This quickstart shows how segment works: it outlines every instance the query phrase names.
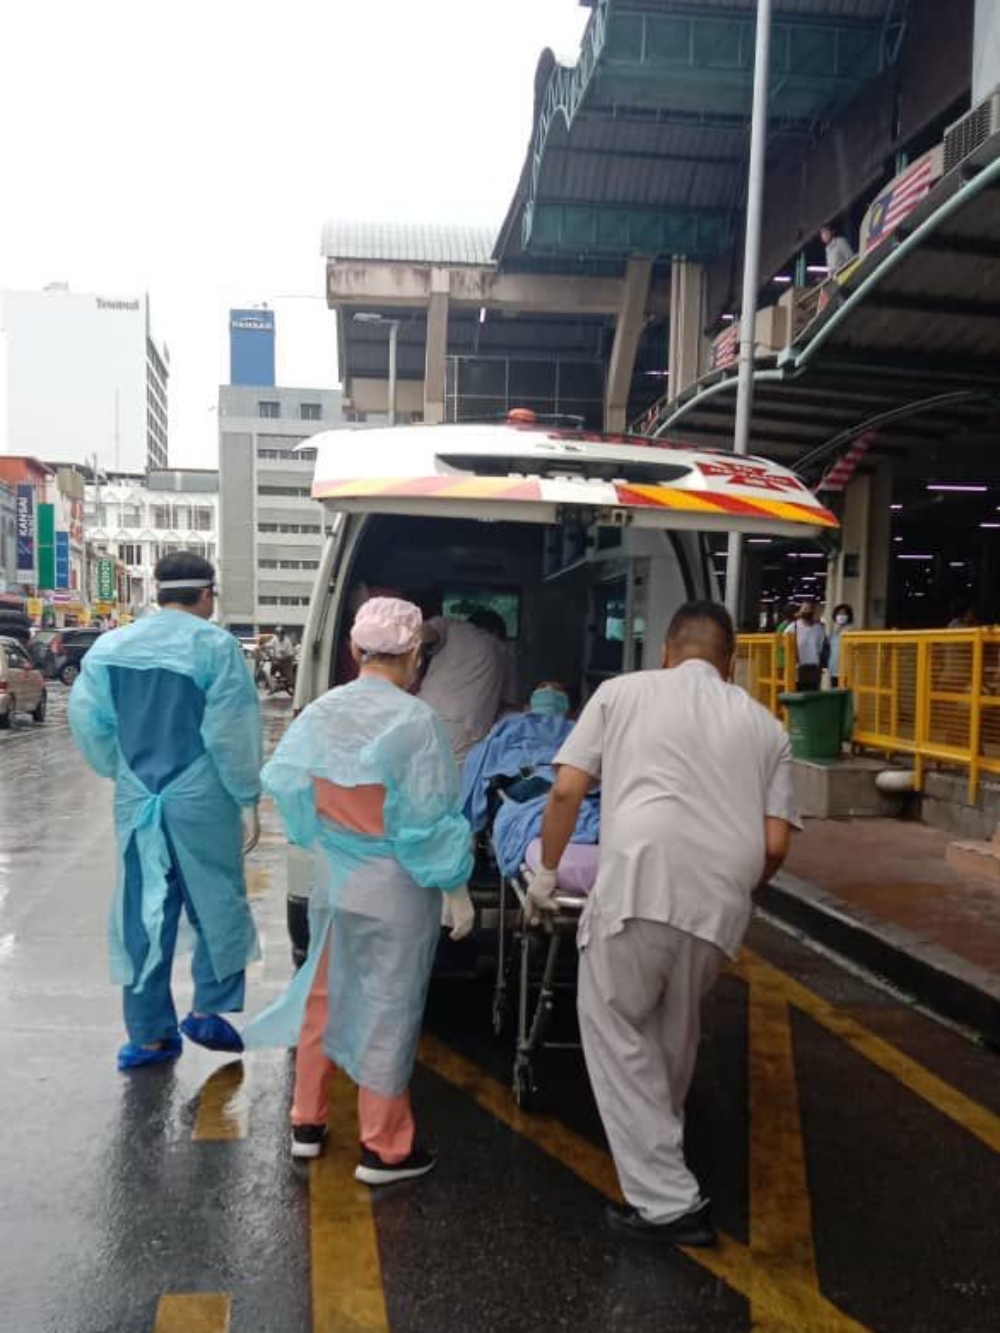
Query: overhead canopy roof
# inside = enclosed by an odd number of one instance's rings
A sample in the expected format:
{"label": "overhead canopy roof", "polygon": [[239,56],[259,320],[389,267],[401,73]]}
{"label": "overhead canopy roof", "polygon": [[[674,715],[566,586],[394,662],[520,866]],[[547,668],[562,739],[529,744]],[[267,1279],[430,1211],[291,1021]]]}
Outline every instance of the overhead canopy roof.
{"label": "overhead canopy roof", "polygon": [[[970,439],[986,432],[995,440],[1000,417],[1000,138],[998,134],[970,161],[944,178],[897,232],[895,240],[868,253],[841,285],[841,300],[824,310],[781,355],[757,362],[750,450],[787,460],[814,477],[861,433],[875,431],[875,448],[890,452],[915,442]],[[737,383],[735,367],[710,374],[665,408],[657,427],[704,445],[731,448]]]}
{"label": "overhead canopy roof", "polygon": [[[595,0],[576,66],[559,66],[550,52],[543,53],[536,78],[536,110],[532,140],[520,185],[497,243],[498,261],[529,265],[548,255],[577,256],[581,264],[642,254],[709,259],[733,247],[743,191],[753,76],[756,0]],[[908,0],[777,0],[772,40],[771,152],[800,151],[810,130],[850,101],[894,62],[901,42]]]}
{"label": "overhead canopy roof", "polygon": [[384,223],[334,220],[324,224],[322,242],[324,257],[329,260],[355,260],[482,266],[490,265],[494,238],[492,229],[482,227]]}

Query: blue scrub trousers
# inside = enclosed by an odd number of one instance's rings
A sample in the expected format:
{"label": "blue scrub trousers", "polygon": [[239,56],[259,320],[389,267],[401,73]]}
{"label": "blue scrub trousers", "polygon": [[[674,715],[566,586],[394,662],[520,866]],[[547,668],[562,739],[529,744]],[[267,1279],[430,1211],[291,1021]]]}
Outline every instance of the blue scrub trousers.
{"label": "blue scrub trousers", "polygon": [[[244,1008],[245,972],[241,970],[221,980],[216,980],[207,948],[191,901],[174,856],[168,878],[161,943],[162,960],[147,978],[140,993],[131,986],[123,987],[124,1018],[130,1041],[136,1044],[150,1044],[177,1035],[177,1016],[170,985],[173,960],[182,906],[197,937],[192,964],[194,987],[193,1011],[210,1014],[240,1011]],[[126,945],[136,976],[140,975],[149,947],[140,912],[142,877],[134,836],[125,856],[124,932]]]}

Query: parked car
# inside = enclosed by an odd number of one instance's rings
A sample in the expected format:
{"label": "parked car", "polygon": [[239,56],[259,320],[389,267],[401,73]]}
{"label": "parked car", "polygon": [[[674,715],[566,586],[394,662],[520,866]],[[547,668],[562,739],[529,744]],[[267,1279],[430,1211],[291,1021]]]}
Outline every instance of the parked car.
{"label": "parked car", "polygon": [[40,671],[33,665],[24,648],[16,639],[0,636],[0,729],[10,729],[15,713],[30,714],[38,724],[45,720],[47,705],[47,695],[44,680]]}
{"label": "parked car", "polygon": [[56,661],[52,646],[58,635],[58,631],[54,629],[39,629],[34,631],[26,646],[28,654],[34,664],[42,673],[46,679],[53,679],[56,673]]}
{"label": "parked car", "polygon": [[55,675],[64,685],[71,685],[79,674],[81,663],[85,655],[104,631],[97,627],[66,629],[61,632],[56,637],[51,646],[55,661]]}
{"label": "parked car", "polygon": [[31,635],[31,620],[25,612],[7,601],[1,601],[0,606],[0,637],[13,639],[22,643],[27,643]]}

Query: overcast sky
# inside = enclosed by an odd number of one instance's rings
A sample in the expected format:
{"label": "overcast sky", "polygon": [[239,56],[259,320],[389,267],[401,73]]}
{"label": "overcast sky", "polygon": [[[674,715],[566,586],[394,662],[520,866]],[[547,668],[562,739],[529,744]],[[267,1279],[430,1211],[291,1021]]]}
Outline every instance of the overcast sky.
{"label": "overcast sky", "polygon": [[530,134],[535,65],[545,45],[572,61],[589,11],[573,0],[176,0],[37,0],[4,6],[0,101],[0,286],[29,289],[64,280],[74,289],[124,295],[149,290],[156,332],[171,348],[170,462],[215,465],[217,385],[229,376],[226,317],[229,306],[266,301],[277,310],[279,383],[321,387],[337,383],[332,316],[320,298],[324,287],[319,235],[324,218],[481,223],[498,228],[513,192]]}

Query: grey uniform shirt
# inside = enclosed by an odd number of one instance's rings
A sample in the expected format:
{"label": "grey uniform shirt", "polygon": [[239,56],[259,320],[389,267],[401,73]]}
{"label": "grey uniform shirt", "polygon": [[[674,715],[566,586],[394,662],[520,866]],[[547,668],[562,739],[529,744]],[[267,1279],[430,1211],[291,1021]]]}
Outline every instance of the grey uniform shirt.
{"label": "grey uniform shirt", "polygon": [[749,921],[752,892],[759,882],[765,862],[765,816],[778,817],[795,826],[790,743],[781,725],[742,689],[725,682],[710,664],[695,659],[670,670],[637,672],[603,684],[595,694],[554,761],[588,772],[602,783],[599,875],[581,922],[580,943],[584,947],[595,929],[611,935],[635,918],[670,924],[736,956]]}

